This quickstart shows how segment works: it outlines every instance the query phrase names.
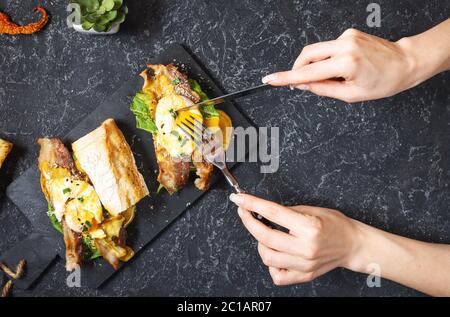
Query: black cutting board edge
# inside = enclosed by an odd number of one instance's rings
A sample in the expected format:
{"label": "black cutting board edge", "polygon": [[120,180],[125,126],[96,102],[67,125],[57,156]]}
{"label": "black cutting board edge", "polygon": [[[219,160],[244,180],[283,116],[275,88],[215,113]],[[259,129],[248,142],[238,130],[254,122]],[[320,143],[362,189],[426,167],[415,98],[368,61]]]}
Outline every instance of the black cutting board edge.
{"label": "black cutting board edge", "polygon": [[[137,215],[135,220],[128,229],[128,241],[137,254],[163,230],[205,193],[196,189],[192,182],[177,194],[171,197],[166,193],[156,195],[157,182],[155,173],[158,169],[153,149],[152,138],[147,132],[135,128],[135,119],[128,106],[132,98],[142,85],[142,80],[136,75],[126,83],[77,125],[63,140],[67,145],[93,130],[106,119],[111,117],[115,119],[132,148],[138,167],[143,175],[152,194],[139,203]],[[46,213],[47,206],[40,189],[38,168],[34,165],[7,187],[6,194],[14,202],[33,225],[34,233],[5,253],[0,259],[10,265],[14,265],[21,257],[26,257],[28,264],[27,273],[22,280],[17,283],[18,287],[27,288],[41,275],[58,254],[64,258],[64,246],[62,237],[51,226]],[[159,57],[149,62],[164,64],[173,63],[188,73],[191,78],[196,79],[211,97],[223,95],[223,93],[188,52],[180,44],[171,44]],[[82,283],[87,286],[98,288],[116,272],[102,259],[82,267]],[[222,106],[231,118],[235,127],[239,126],[245,128],[252,126],[245,116],[231,103],[226,103]],[[213,176],[213,184],[223,177],[216,171]],[[247,151],[254,151],[256,147],[251,147]]]}

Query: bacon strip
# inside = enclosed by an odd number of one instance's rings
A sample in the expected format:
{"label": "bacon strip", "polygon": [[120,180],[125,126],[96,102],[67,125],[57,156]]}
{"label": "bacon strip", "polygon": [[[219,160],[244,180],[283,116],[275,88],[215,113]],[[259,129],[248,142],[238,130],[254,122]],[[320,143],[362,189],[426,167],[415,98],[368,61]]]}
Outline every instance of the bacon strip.
{"label": "bacon strip", "polygon": [[206,162],[203,158],[202,150],[198,149],[195,149],[192,155],[192,162],[196,169],[196,174],[198,177],[194,182],[195,186],[200,190],[204,191],[210,188],[211,182],[211,175],[213,171],[213,167],[211,163]]}
{"label": "bacon strip", "polygon": [[[42,189],[48,201],[51,202],[52,200],[46,187],[46,181],[44,177],[42,177],[43,171],[43,167],[46,165],[50,167],[60,167],[65,168],[74,175],[77,175],[73,159],[70,153],[60,139],[54,138],[50,139],[46,138],[42,138],[38,140],[38,144],[41,146],[38,161],[38,165],[41,172],[41,183]],[[71,271],[75,269],[77,265],[81,265],[83,257],[83,251],[82,234],[72,231],[67,225],[63,217],[62,223],[64,238],[66,249],[66,267],[67,271]]]}
{"label": "bacon strip", "polygon": [[110,244],[105,240],[96,239],[95,241],[95,245],[97,249],[100,253],[104,259],[106,261],[116,270],[118,269],[119,265],[119,259],[114,253],[112,248]]}
{"label": "bacon strip", "polygon": [[83,241],[82,237],[80,233],[75,232],[69,228],[63,219],[62,223],[64,238],[66,249],[66,271],[72,271],[82,264],[83,257]]}
{"label": "bacon strip", "polygon": [[200,102],[200,96],[194,91],[192,89],[189,83],[187,75],[179,71],[173,64],[166,65],[168,78],[171,80],[174,85],[176,93],[189,99],[193,102],[196,103]]}
{"label": "bacon strip", "polygon": [[54,138],[40,138],[37,143],[41,146],[38,161],[38,165],[40,170],[42,171],[42,167],[45,162],[51,167],[62,167],[68,169],[70,173],[75,173],[75,165],[72,157],[70,153],[60,139]]}
{"label": "bacon strip", "polygon": [[175,193],[180,189],[185,186],[188,181],[190,170],[190,165],[188,161],[183,160],[179,158],[171,157],[167,150],[155,142],[155,150],[159,167],[158,182],[163,185],[166,190],[171,194]]}

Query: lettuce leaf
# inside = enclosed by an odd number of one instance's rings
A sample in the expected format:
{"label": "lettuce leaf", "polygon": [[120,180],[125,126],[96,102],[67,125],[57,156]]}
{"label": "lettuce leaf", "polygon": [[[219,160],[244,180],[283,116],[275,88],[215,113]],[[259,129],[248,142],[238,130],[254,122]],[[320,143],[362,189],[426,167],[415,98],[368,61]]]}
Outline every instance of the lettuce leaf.
{"label": "lettuce leaf", "polygon": [[130,109],[134,114],[136,118],[136,128],[142,129],[151,133],[156,133],[157,128],[155,123],[150,115],[150,111],[149,107],[151,103],[150,96],[142,92],[137,92],[130,106]]}
{"label": "lettuce leaf", "polygon": [[[208,105],[200,108],[203,117],[207,119],[210,118],[219,116],[219,114],[216,109],[214,105]],[[202,101],[210,100],[209,99],[205,92],[203,91],[201,87],[197,81],[193,79],[189,79],[189,83],[193,91],[194,90],[200,96],[201,100]]]}
{"label": "lettuce leaf", "polygon": [[91,236],[88,235],[83,238],[84,254],[84,258],[92,260],[97,258],[102,256],[101,255],[97,248],[96,248],[92,239]]}
{"label": "lettuce leaf", "polygon": [[55,230],[56,230],[62,234],[63,232],[62,225],[58,220],[54,214],[54,209],[50,203],[48,203],[48,211],[47,213],[49,217],[51,223]]}
{"label": "lettuce leaf", "polygon": [[201,100],[202,101],[209,100],[208,96],[206,94],[202,89],[198,82],[197,81],[193,79],[189,79],[189,83],[193,91],[194,90],[200,96]]}
{"label": "lettuce leaf", "polygon": [[160,183],[157,189],[156,193],[158,194],[162,191],[160,190],[163,190],[165,187]]}

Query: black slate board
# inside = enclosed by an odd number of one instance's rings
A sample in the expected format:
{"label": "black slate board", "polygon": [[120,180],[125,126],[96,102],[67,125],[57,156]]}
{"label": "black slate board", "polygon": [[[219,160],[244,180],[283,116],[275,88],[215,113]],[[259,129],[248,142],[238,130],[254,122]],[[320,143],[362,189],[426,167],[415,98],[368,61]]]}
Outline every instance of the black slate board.
{"label": "black slate board", "polygon": [[[151,194],[141,201],[138,205],[136,218],[128,229],[128,243],[137,253],[150,242],[167,226],[179,216],[194,202],[205,193],[196,189],[192,181],[176,195],[170,196],[165,192],[156,195],[158,184],[156,180],[157,166],[151,137],[149,133],[135,128],[135,118],[129,109],[129,105],[134,95],[142,87],[142,79],[136,74],[131,80],[127,82],[101,105],[77,125],[63,140],[67,145],[95,129],[107,118],[114,118],[125,136],[133,151],[139,169],[144,176]],[[20,209],[32,224],[35,232],[1,257],[3,261],[12,266],[21,258],[25,258],[28,263],[28,272],[16,285],[21,288],[28,288],[54,259],[58,255],[64,258],[64,243],[61,235],[53,229],[46,214],[47,204],[41,192],[39,181],[39,173],[37,166],[33,166],[7,187],[7,195]],[[149,58],[149,63],[162,64],[174,63],[200,83],[210,97],[223,95],[223,93],[182,46],[178,44],[173,44],[157,58]],[[82,284],[91,287],[99,287],[116,272],[102,258],[84,265],[81,271],[81,278]],[[231,103],[226,103],[220,106],[232,119],[234,127],[241,127],[246,128],[252,125]],[[216,170],[213,176],[213,184],[222,177]],[[253,151],[256,145],[250,145],[249,151]],[[231,162],[228,167],[233,167],[236,163]],[[34,149],[38,154],[38,146]],[[243,159],[238,157],[237,161]]]}

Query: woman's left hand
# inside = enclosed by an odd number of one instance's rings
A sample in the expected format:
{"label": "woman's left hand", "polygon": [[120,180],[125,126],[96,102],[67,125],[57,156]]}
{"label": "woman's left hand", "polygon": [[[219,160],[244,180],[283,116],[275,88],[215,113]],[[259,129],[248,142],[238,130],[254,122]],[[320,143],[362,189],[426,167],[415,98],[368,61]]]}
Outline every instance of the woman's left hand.
{"label": "woman's left hand", "polygon": [[[258,250],[264,264],[268,266],[271,277],[276,285],[285,285],[308,282],[337,267],[346,267],[352,269],[352,260],[359,248],[358,222],[349,218],[335,210],[301,205],[297,206],[287,207],[246,194],[232,194],[229,199],[239,206],[238,212],[245,226],[258,242]],[[283,232],[269,227],[253,217],[249,211],[253,211],[272,222],[286,228],[290,232]]]}

